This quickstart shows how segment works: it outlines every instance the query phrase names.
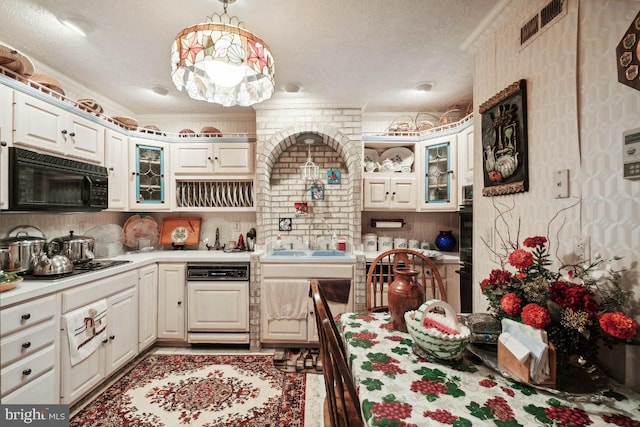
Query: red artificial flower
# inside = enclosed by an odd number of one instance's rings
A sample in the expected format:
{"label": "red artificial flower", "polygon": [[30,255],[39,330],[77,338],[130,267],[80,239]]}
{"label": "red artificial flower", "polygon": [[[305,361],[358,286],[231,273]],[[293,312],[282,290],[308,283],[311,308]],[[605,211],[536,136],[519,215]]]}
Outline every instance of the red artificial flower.
{"label": "red artificial flower", "polygon": [[557,281],[552,284],[550,292],[550,299],[564,308],[569,308],[575,311],[583,311],[593,316],[598,310],[598,305],[593,298],[593,291],[583,285],[561,281]]}
{"label": "red artificial flower", "polygon": [[517,274],[516,272],[516,278],[520,279],[521,280],[525,279],[528,275],[526,273],[522,272],[518,272]]}
{"label": "red artificial flower", "polygon": [[617,312],[611,312],[603,314],[599,319],[599,323],[601,327],[605,332],[613,337],[626,340],[635,336],[637,329],[637,323],[630,317],[621,312]]}
{"label": "red artificial flower", "polygon": [[542,329],[548,326],[551,322],[551,317],[548,311],[544,308],[539,305],[534,303],[531,303],[524,306],[521,313],[521,316],[524,323],[535,328]]}
{"label": "red artificial flower", "polygon": [[517,249],[509,255],[509,263],[516,268],[520,270],[525,269],[529,267],[533,264],[533,255],[529,252],[522,249]]}
{"label": "red artificial flower", "polygon": [[484,293],[487,288],[496,289],[504,288],[509,286],[512,280],[512,274],[508,271],[503,270],[499,269],[493,269],[490,274],[489,279],[484,279],[481,283],[481,288]]}
{"label": "red artificial flower", "polygon": [[514,316],[520,314],[522,301],[515,293],[508,293],[503,296],[500,303],[502,309],[509,315]]}
{"label": "red artificial flower", "polygon": [[547,241],[547,238],[543,236],[533,236],[535,237],[530,237],[525,239],[523,243],[525,247],[534,248],[539,246],[543,246]]}

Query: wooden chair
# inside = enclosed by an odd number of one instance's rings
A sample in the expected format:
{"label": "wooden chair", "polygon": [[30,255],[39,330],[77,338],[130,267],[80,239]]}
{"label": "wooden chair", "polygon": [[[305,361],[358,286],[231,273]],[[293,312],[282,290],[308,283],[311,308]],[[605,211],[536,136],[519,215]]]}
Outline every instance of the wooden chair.
{"label": "wooden chair", "polygon": [[[419,272],[417,280],[423,287],[427,299],[436,298],[446,302],[447,296],[441,275],[432,260],[421,252],[409,249],[391,249],[378,255],[369,267],[366,284],[366,298],[367,310],[371,312],[382,311],[387,311],[386,298],[388,286],[394,279],[394,272],[397,267],[413,268]],[[427,283],[431,285],[427,290]]]}
{"label": "wooden chair", "polygon": [[316,279],[310,282],[312,296],[315,306],[315,314],[320,344],[320,356],[322,360],[326,395],[324,406],[324,425],[334,427],[359,427],[364,425],[361,413],[360,404],[348,364],[348,359],[344,343],[340,335],[326,300]]}

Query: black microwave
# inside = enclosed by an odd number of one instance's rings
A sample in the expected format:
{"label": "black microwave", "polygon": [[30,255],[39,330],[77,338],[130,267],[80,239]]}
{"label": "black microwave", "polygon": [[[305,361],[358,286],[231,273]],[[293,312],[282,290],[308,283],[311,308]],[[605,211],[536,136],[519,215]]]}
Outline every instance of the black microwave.
{"label": "black microwave", "polygon": [[9,211],[65,211],[70,212],[99,211],[108,208],[108,172],[106,168],[101,166],[74,160],[52,156],[18,148],[9,147]]}

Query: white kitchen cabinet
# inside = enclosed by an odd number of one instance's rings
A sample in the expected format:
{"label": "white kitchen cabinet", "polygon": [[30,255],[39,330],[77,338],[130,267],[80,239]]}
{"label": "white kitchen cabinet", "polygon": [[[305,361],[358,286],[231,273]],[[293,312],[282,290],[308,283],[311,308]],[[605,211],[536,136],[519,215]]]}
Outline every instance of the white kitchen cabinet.
{"label": "white kitchen cabinet", "polygon": [[[313,301],[309,296],[309,284],[311,279],[346,279],[353,280],[353,272],[354,266],[350,264],[303,263],[299,264],[282,264],[262,263],[262,270],[263,275],[261,293],[261,341],[269,344],[284,343],[318,343],[315,319],[315,310]],[[304,295],[305,315],[299,318],[283,319],[272,319],[266,309],[267,300],[286,300],[287,289],[291,289],[291,286],[302,287],[300,295]],[[354,285],[352,282],[347,303],[328,302],[334,315],[353,310]]]}
{"label": "white kitchen cabinet", "polygon": [[419,185],[421,197],[419,202],[418,211],[457,211],[457,195],[458,191],[457,182],[457,134],[451,134],[430,139],[421,143],[420,154],[421,175]]}
{"label": "white kitchen cabinet", "polygon": [[416,207],[416,178],[411,174],[402,174],[384,173],[370,173],[364,175],[363,184],[363,208],[366,210],[395,210],[414,211]]}
{"label": "white kitchen cabinet", "polygon": [[0,380],[0,404],[59,404],[59,383],[60,369],[59,360],[60,298],[56,294],[2,309],[0,313]]}
{"label": "white kitchen cabinet", "polygon": [[458,187],[458,202],[461,203],[464,198],[462,191],[462,188],[467,185],[473,185],[474,163],[474,133],[473,120],[469,120],[469,125],[458,134],[457,139],[458,151],[457,155],[458,159],[457,167]]}
{"label": "white kitchen cabinet", "polygon": [[129,149],[127,136],[111,129],[107,129],[105,139],[105,158],[104,165],[108,171],[108,193],[109,197],[108,206],[109,210],[126,210],[128,206],[128,186],[129,188],[128,157]]}
{"label": "white kitchen cabinet", "polygon": [[186,320],[185,316],[186,294],[186,267],[184,263],[160,263],[158,266],[158,329],[157,334],[159,340],[180,341],[186,341]]}
{"label": "white kitchen cabinet", "polygon": [[103,298],[107,300],[107,321],[106,338],[102,341],[101,346],[86,358],[74,366],[71,367],[69,345],[66,322],[62,320],[61,331],[62,342],[61,371],[61,403],[73,404],[96,387],[106,378],[135,357],[138,353],[138,309],[137,292],[138,276],[137,271],[131,271],[103,279],[62,292],[62,312],[66,313],[88,305]]}
{"label": "white kitchen cabinet", "polygon": [[14,145],[31,149],[42,150],[98,164],[103,164],[105,130],[103,126],[99,124],[61,108],[16,90],[15,94],[14,117]]}
{"label": "white kitchen cabinet", "polygon": [[138,352],[141,352],[155,342],[157,337],[158,288],[158,268],[156,264],[152,264],[138,270],[138,316],[139,320],[138,329]]}
{"label": "white kitchen cabinet", "polygon": [[8,209],[8,198],[8,147],[12,145],[13,133],[13,99],[14,93],[13,89],[0,84],[0,209]]}
{"label": "white kitchen cabinet", "polygon": [[169,145],[167,143],[137,138],[129,138],[129,168],[130,172],[129,189],[129,209],[133,211],[168,210],[171,206],[168,183],[167,156]]}
{"label": "white kitchen cabinet", "polygon": [[254,173],[255,167],[255,144],[247,142],[211,142],[207,143],[177,143],[171,145],[171,158],[173,175],[200,177],[211,177],[217,175],[249,175]]}

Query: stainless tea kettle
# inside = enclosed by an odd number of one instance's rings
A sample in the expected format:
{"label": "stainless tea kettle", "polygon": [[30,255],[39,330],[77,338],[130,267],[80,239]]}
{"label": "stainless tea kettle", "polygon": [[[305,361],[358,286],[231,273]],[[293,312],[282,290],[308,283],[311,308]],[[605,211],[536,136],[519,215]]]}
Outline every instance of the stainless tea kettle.
{"label": "stainless tea kettle", "polygon": [[37,253],[32,254],[30,262],[30,269],[34,275],[54,275],[67,273],[73,271],[73,263],[69,258],[63,255],[59,254],[63,246],[62,240],[58,238],[55,238],[43,245],[42,250]]}

